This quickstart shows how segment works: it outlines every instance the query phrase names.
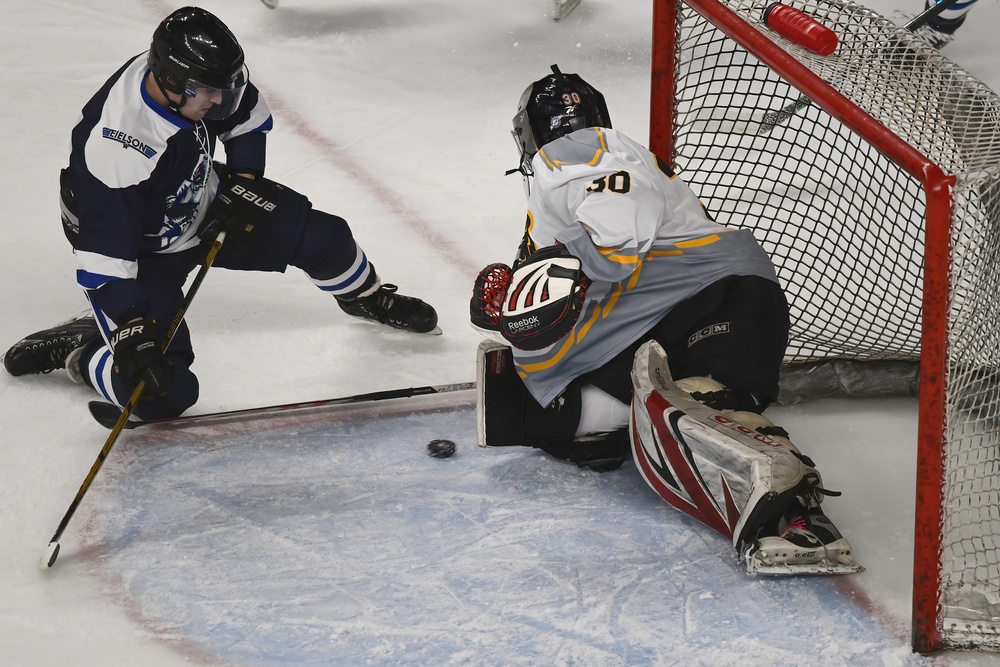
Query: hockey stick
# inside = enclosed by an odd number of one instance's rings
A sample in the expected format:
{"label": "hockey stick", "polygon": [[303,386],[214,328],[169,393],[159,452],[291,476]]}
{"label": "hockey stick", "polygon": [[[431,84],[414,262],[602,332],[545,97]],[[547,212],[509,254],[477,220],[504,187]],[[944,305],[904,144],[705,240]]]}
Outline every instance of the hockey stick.
{"label": "hockey stick", "polygon": [[930,7],[926,8],[923,12],[912,19],[907,23],[903,27],[911,32],[913,32],[954,4],[959,0],[941,0]]}
{"label": "hockey stick", "polygon": [[[129,420],[123,428],[130,429],[153,425],[176,426],[197,425],[209,422],[236,418],[269,415],[276,413],[339,405],[370,402],[468,390],[475,388],[474,382],[433,386],[423,386],[380,391],[330,399],[233,410],[163,419],[147,420]],[[103,427],[110,428],[116,427],[122,411],[115,405],[99,401],[91,401],[88,406],[92,415]]]}
{"label": "hockey stick", "polygon": [[[800,94],[798,98],[789,103],[781,109],[777,111],[766,112],[756,132],[757,135],[769,134],[776,126],[786,124],[795,114],[811,105],[812,101],[804,94]],[[912,33],[945,10],[959,1],[957,0],[942,0],[927,8],[923,12],[912,19],[903,26],[907,30]]]}
{"label": "hockey stick", "polygon": [[[123,409],[102,449],[52,537],[39,563],[41,569],[51,568],[58,556],[60,548],[59,539],[70,521],[128,420],[131,413],[142,396],[145,389],[145,381],[140,379]],[[220,232],[212,243],[202,266],[191,285],[161,344],[163,351],[167,349],[207,273],[224,241],[225,232]]]}

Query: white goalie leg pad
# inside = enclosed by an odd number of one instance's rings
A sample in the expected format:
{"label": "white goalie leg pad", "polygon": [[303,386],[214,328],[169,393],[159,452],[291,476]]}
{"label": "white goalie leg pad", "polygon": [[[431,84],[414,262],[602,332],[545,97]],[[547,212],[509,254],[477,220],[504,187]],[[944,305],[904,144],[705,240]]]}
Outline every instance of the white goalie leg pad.
{"label": "white goalie leg pad", "polygon": [[738,554],[744,554],[743,544],[752,541],[761,525],[781,514],[806,474],[816,474],[814,469],[807,465],[783,442],[755,431],[734,418],[743,414],[717,411],[695,400],[677,387],[670,375],[665,352],[654,340],[640,347],[635,357],[632,374],[634,392],[630,429],[634,460],[644,479],[665,501],[732,539]]}

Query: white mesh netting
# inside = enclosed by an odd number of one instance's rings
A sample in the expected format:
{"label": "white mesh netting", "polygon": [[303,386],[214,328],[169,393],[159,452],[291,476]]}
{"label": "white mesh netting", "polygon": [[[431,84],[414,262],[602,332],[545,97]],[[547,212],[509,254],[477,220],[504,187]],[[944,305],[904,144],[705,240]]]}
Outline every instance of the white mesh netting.
{"label": "white mesh netting", "polygon": [[[912,369],[920,355],[926,197],[922,185],[688,7],[681,4],[675,107],[675,164],[720,223],[752,228],[775,262],[792,308],[793,325],[787,359],[789,378],[823,360],[878,362],[865,365],[891,369],[896,384],[913,385]],[[768,1],[727,0],[722,3],[955,179],[953,212],[945,433],[944,514],[939,626],[948,647],[1000,648],[1000,308],[1000,101],[993,91],[906,31],[858,4],[833,0],[809,0],[793,3],[838,33],[839,45],[831,57],[817,56],[770,31],[760,20]]]}

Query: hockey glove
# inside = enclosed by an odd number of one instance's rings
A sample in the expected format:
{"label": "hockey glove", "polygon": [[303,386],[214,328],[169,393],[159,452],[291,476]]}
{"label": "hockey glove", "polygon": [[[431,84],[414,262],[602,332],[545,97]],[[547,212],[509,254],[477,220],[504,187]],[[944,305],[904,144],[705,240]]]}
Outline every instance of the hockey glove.
{"label": "hockey glove", "polygon": [[226,240],[223,246],[227,254],[240,251],[248,245],[254,233],[278,207],[276,200],[283,187],[279,184],[264,178],[252,179],[235,174],[230,174],[225,183],[221,185],[215,199],[209,207],[204,224],[199,234],[204,239],[212,240],[222,231],[226,231]]}
{"label": "hockey glove", "polygon": [[502,263],[493,263],[481,270],[475,282],[472,298],[470,302],[470,318],[473,326],[485,333],[499,332],[503,301],[513,272],[510,267]]}
{"label": "hockey glove", "polygon": [[172,369],[164,356],[155,321],[139,317],[111,333],[110,342],[114,357],[114,367],[115,371],[131,392],[141,379],[145,381],[147,396],[159,397],[165,395],[173,374]]}
{"label": "hockey glove", "polygon": [[570,332],[581,315],[587,290],[591,281],[583,272],[580,260],[569,253],[563,245],[542,248],[520,263],[512,275],[502,302],[500,333],[511,345],[521,350],[539,350],[557,342]]}

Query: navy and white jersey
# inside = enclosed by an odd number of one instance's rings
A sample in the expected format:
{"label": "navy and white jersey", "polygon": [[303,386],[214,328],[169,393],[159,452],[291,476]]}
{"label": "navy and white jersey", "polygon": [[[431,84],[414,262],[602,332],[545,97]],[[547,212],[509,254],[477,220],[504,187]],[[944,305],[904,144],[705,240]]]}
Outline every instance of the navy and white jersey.
{"label": "navy and white jersey", "polygon": [[534,175],[528,202],[527,225],[521,255],[561,242],[582,262],[584,273],[594,281],[587,292],[582,313],[570,334],[549,347],[538,351],[512,350],[519,371],[529,391],[543,407],[553,402],[573,379],[601,367],[657,323],[678,304],[720,279],[737,275],[758,276],[777,282],[773,264],[750,231],[727,228],[713,221],[690,188],[642,145],[611,129],[584,128],[545,145],[532,159]]}
{"label": "navy and white jersey", "polygon": [[226,120],[189,121],[158,104],[146,90],[147,54],[134,57],[109,79],[85,107],[72,133],[69,167],[64,174],[64,201],[69,190],[80,230],[75,240],[78,284],[86,290],[94,305],[111,319],[145,314],[146,300],[135,280],[139,259],[151,254],[180,252],[198,244],[197,231],[220,183],[211,161],[217,140],[224,142],[229,170],[264,174],[266,132],[272,128],[271,113],[256,87],[248,83],[238,110]]}

